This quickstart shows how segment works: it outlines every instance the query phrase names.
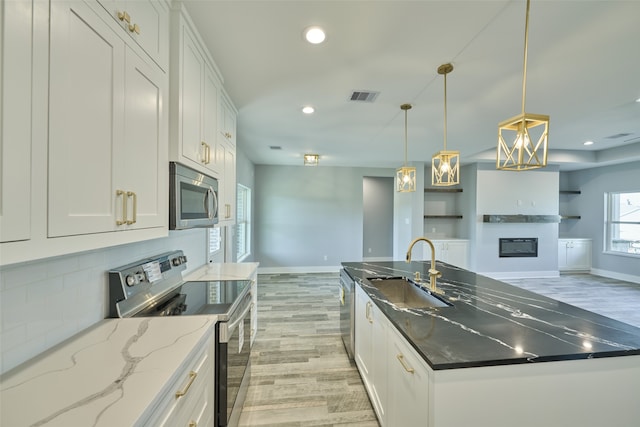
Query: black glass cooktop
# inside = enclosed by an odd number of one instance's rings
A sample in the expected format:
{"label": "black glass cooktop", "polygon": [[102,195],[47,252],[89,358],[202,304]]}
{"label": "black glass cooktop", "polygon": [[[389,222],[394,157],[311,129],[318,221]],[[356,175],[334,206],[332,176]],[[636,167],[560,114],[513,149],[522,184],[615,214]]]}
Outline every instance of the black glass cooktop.
{"label": "black glass cooktop", "polygon": [[225,280],[223,281],[203,281],[185,282],[182,286],[179,292],[186,295],[186,309],[182,315],[212,314],[221,315],[230,313],[249,291],[251,282],[247,280]]}

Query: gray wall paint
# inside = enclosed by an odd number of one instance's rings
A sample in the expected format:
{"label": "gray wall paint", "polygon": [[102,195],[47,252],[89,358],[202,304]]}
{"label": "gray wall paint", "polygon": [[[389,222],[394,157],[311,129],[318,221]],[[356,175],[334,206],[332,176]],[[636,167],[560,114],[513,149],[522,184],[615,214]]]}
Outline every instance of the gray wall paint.
{"label": "gray wall paint", "polygon": [[[558,215],[559,195],[559,173],[557,168],[549,167],[540,170],[517,172],[495,170],[495,165],[478,165],[476,196],[476,224],[475,243],[470,250],[474,251],[476,271],[490,273],[494,276],[505,277],[536,274],[550,274],[558,270],[557,246],[558,242],[558,224],[525,224],[521,223],[505,224],[482,223],[482,215],[488,214]],[[538,258],[498,258],[498,238],[521,238],[538,237]],[[492,273],[502,273],[497,275]]]}
{"label": "gray wall paint", "polygon": [[614,166],[608,166],[584,170],[561,173],[562,189],[581,190],[581,195],[563,196],[566,200],[562,205],[569,213],[580,215],[581,219],[567,221],[567,225],[563,224],[561,229],[563,237],[592,238],[592,268],[604,272],[612,272],[625,275],[640,276],[640,258],[627,256],[607,254],[603,253],[604,245],[604,227],[605,215],[604,196],[606,192],[625,191],[640,191],[640,161]]}
{"label": "gray wall paint", "polygon": [[337,270],[342,261],[358,261],[362,259],[363,225],[363,176],[392,176],[393,172],[387,169],[335,167],[311,167],[255,165],[255,191],[254,228],[256,239],[255,259],[260,262],[260,268],[294,269],[304,267],[309,271],[324,271]]}
{"label": "gray wall paint", "polygon": [[393,256],[393,213],[394,181],[394,177],[363,177],[363,258],[370,258],[374,259],[383,258],[391,259]]}

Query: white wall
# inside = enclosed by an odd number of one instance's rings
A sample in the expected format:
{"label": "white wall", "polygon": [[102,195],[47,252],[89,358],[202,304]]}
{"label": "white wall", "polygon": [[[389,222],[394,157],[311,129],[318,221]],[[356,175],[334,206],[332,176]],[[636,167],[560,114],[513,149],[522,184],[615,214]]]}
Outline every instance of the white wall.
{"label": "white wall", "polygon": [[14,265],[1,267],[0,272],[0,372],[4,372],[33,357],[92,325],[108,316],[108,270],[142,258],[181,248],[188,257],[188,270],[192,270],[206,263],[206,230],[170,231],[169,237],[149,241]]}
{"label": "white wall", "polygon": [[581,195],[563,196],[566,200],[563,207],[570,213],[582,216],[579,220],[570,220],[561,225],[562,237],[585,238],[592,238],[592,268],[595,273],[602,275],[640,283],[640,259],[634,257],[604,253],[604,196],[606,192],[624,191],[635,192],[640,191],[640,161],[625,164],[561,173],[563,189],[580,190]]}
{"label": "white wall", "polygon": [[393,256],[393,201],[395,190],[393,177],[363,177],[363,260],[390,260]]}
{"label": "white wall", "polygon": [[393,171],[387,169],[336,167],[274,166],[255,165],[255,213],[254,231],[256,238],[255,260],[260,261],[260,271],[338,271],[342,261],[361,261],[363,252],[363,188],[362,181],[364,176],[393,176]]}
{"label": "white wall", "polygon": [[[558,223],[535,224],[523,223],[482,223],[482,216],[488,214],[558,215],[559,205],[559,173],[557,168],[549,167],[537,170],[520,172],[495,170],[494,165],[479,165],[476,180],[476,231],[472,239],[476,271],[499,278],[552,276],[558,274],[557,244],[558,240]],[[499,238],[533,238],[538,237],[538,258],[499,258]]]}

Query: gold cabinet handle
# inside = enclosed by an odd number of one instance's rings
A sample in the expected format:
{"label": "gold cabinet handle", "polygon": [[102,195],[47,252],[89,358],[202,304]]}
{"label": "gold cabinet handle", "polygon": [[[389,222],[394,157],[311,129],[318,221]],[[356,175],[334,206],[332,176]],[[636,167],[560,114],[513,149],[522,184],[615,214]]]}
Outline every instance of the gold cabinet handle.
{"label": "gold cabinet handle", "polygon": [[414,374],[414,372],[415,372],[413,368],[407,366],[406,362],[405,362],[403,354],[402,355],[401,353],[396,356],[399,361],[405,370],[406,371],[409,373]]}
{"label": "gold cabinet handle", "polygon": [[136,223],[137,219],[137,196],[135,192],[129,191],[125,194],[127,194],[127,199],[131,197],[132,199],[133,197],[133,216],[132,220],[128,220],[127,219],[126,224],[130,225]]}
{"label": "gold cabinet handle", "polygon": [[116,190],[116,197],[121,197],[122,199],[122,219],[120,220],[116,220],[116,225],[122,225],[126,223],[127,215],[127,201],[125,195],[125,191],[121,190]]}
{"label": "gold cabinet handle", "polygon": [[180,390],[175,393],[175,397],[178,398],[182,397],[182,396],[186,395],[186,394],[197,376],[197,373],[193,371],[190,371],[189,376],[189,380],[187,384],[184,389],[185,390]]}
{"label": "gold cabinet handle", "polygon": [[210,162],[210,147],[206,142],[202,141],[201,142],[201,146],[203,149],[202,163],[205,164],[209,164]]}
{"label": "gold cabinet handle", "polygon": [[140,28],[137,23],[135,24],[129,24],[129,31],[133,33],[134,31],[136,34],[140,34]]}
{"label": "gold cabinet handle", "polygon": [[231,216],[231,205],[229,204],[225,204],[225,219],[229,219]]}
{"label": "gold cabinet handle", "polygon": [[195,421],[190,421],[188,427],[197,427],[197,422]]}
{"label": "gold cabinet handle", "polygon": [[119,20],[124,21],[128,23],[130,23],[130,18],[129,14],[125,11],[117,12],[117,16]]}
{"label": "gold cabinet handle", "polygon": [[370,322],[368,323],[373,323],[373,321],[370,317],[371,302],[368,301],[366,305],[366,309],[365,314],[366,319]]}

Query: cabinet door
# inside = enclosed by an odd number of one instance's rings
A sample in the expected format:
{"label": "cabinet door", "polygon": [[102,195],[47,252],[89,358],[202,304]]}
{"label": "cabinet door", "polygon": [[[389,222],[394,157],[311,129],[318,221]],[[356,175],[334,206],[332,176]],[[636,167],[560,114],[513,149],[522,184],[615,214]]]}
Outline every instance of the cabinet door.
{"label": "cabinet door", "polygon": [[168,27],[169,23],[168,12],[161,2],[152,0],[98,0],[121,28],[123,33],[127,33],[162,69],[167,70],[168,66]]}
{"label": "cabinet door", "polygon": [[389,370],[388,374],[390,392],[388,396],[387,421],[389,426],[428,426],[429,402],[428,368],[422,359],[400,334],[394,329],[390,327],[389,336]]}
{"label": "cabinet door", "polygon": [[124,42],[83,2],[73,1],[67,2],[51,1],[49,128],[49,199],[48,203],[49,229],[47,234],[51,237],[109,231],[116,227],[116,212],[120,212],[112,179],[115,142],[122,140],[124,127],[122,109],[124,93]]}
{"label": "cabinet door", "polygon": [[0,122],[1,126],[0,133],[0,242],[27,240],[31,237],[30,225],[31,215],[31,108],[32,31],[31,14],[33,6],[31,1],[0,1]]}
{"label": "cabinet door", "polygon": [[567,248],[567,257],[566,264],[568,268],[576,270],[587,270],[591,268],[591,241],[584,241],[578,240],[570,242],[570,247]]}
{"label": "cabinet door", "polygon": [[221,160],[218,157],[216,144],[218,139],[218,83],[211,68],[206,64],[204,67],[204,82],[203,109],[202,113],[203,117],[203,135],[204,149],[208,151],[205,153],[204,166],[216,175],[222,173],[224,169],[224,156]]}
{"label": "cabinet door", "polygon": [[182,57],[180,80],[180,94],[179,119],[181,126],[181,156],[200,165],[206,164],[207,155],[202,133],[203,126],[202,121],[202,109],[204,93],[203,87],[204,81],[204,60],[191,33],[184,25],[181,30],[183,34]]}
{"label": "cabinet door", "polygon": [[220,157],[223,159],[224,169],[221,174],[221,181],[219,184],[220,201],[219,208],[219,219],[222,224],[227,225],[231,225],[235,223],[236,198],[236,175],[235,148],[226,142],[221,140],[216,147],[216,157]]}
{"label": "cabinet door", "polygon": [[236,139],[236,113],[229,99],[226,96],[220,95],[220,112],[219,125],[220,133],[225,140],[235,147]]}
{"label": "cabinet door", "polygon": [[386,367],[382,367],[386,362],[386,329],[382,321],[384,317],[360,287],[356,285],[355,332],[355,360],[375,411],[381,424],[385,426],[385,412],[386,380]]}
{"label": "cabinet door", "polygon": [[125,122],[125,136],[116,146],[117,161],[114,166],[114,180],[117,188],[128,192],[124,198],[127,205],[128,221],[136,220],[127,228],[145,228],[162,226],[167,223],[167,192],[168,174],[167,122],[165,114],[164,97],[166,90],[166,78],[159,68],[148,64],[132,51],[128,50],[126,55],[125,104],[124,110]]}
{"label": "cabinet door", "polygon": [[467,268],[467,261],[468,257],[467,254],[468,244],[465,242],[454,241],[450,241],[445,243],[446,247],[446,262],[461,268]]}

